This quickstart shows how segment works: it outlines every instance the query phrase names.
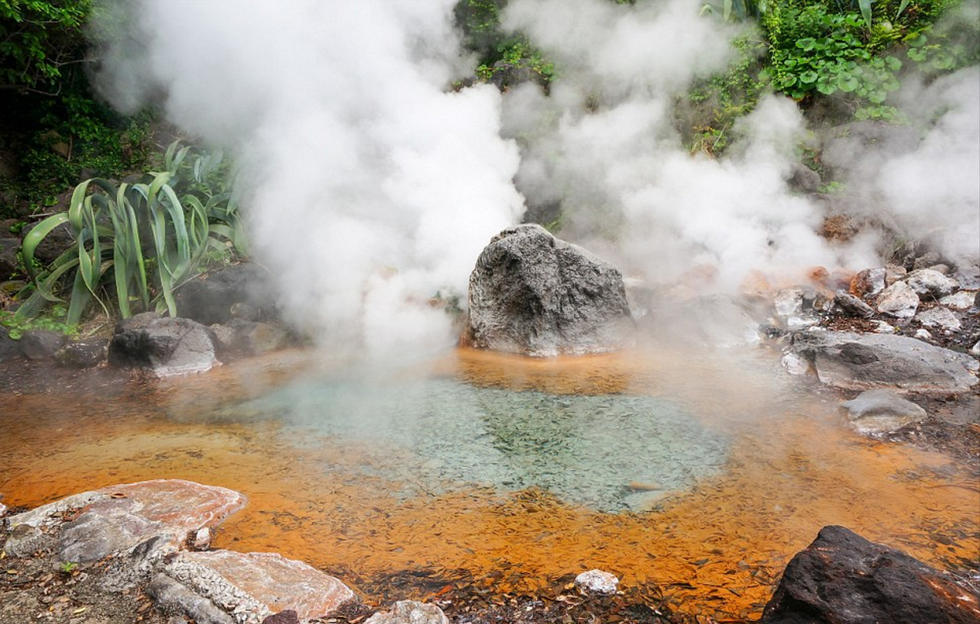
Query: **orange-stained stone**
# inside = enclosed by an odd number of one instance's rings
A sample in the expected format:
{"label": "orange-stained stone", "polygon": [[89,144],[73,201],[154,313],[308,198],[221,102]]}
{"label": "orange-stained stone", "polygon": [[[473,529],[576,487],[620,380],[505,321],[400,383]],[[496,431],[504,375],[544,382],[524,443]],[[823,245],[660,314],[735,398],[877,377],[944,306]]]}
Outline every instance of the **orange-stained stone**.
{"label": "orange-stained stone", "polygon": [[167,573],[231,613],[242,606],[242,592],[273,614],[287,609],[296,611],[300,620],[329,616],[346,603],[357,599],[353,591],[336,578],[327,575],[302,562],[289,559],[275,553],[243,553],[225,550],[205,552],[182,552],[168,565]]}

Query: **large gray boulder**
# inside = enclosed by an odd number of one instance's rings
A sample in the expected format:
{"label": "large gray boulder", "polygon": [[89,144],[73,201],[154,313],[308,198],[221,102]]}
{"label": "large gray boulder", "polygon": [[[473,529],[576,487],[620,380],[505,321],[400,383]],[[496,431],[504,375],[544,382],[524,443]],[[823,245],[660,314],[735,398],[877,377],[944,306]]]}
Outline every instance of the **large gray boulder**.
{"label": "large gray boulder", "polygon": [[160,377],[207,371],[217,363],[214,346],[208,329],[195,321],[183,318],[157,317],[151,313],[144,313],[120,322],[108,348],[109,363],[117,366],[145,368]]}
{"label": "large gray boulder", "polygon": [[582,248],[558,239],[538,225],[528,224],[508,229],[495,236],[479,257],[469,283],[469,324],[467,334],[470,343],[476,347],[540,357],[562,354],[582,354],[611,351],[625,346],[630,340],[634,326],[621,273],[616,268]]}
{"label": "large gray boulder", "polygon": [[967,391],[977,383],[978,361],[971,356],[929,344],[914,338],[889,334],[864,334],[828,331],[802,331],[792,334],[790,351],[812,364],[821,382],[844,389],[861,390],[876,388],[891,388],[901,392],[913,392],[936,395],[947,395]]}

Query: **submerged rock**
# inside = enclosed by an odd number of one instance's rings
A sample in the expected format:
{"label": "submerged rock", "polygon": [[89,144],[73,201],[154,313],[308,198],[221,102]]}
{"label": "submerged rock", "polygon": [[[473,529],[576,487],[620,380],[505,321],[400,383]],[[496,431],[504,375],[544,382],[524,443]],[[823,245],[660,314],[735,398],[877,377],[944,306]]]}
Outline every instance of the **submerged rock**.
{"label": "submerged rock", "polygon": [[890,433],[910,424],[921,422],[928,415],[922,407],[901,397],[893,391],[885,389],[867,390],[851,400],[842,403],[841,407],[847,412],[851,425],[861,434],[874,435]]}
{"label": "submerged rock", "polygon": [[110,364],[125,367],[143,367],[162,377],[207,371],[217,363],[214,346],[207,328],[194,321],[183,318],[161,318],[146,312],[120,322],[109,345],[108,356]]}
{"label": "submerged rock", "polygon": [[541,357],[554,356],[562,353],[579,354],[610,351],[623,347],[630,341],[634,327],[621,274],[617,269],[580,247],[557,239],[539,225],[528,224],[505,230],[493,238],[481,254],[471,275],[469,287],[469,324],[467,338],[476,347]]}
{"label": "submerged rock", "polygon": [[575,585],[579,592],[585,595],[601,595],[605,596],[614,595],[616,592],[620,581],[614,574],[597,569],[593,569],[578,575],[575,579]]}
{"label": "submerged rock", "polygon": [[908,337],[889,334],[859,334],[847,332],[819,331],[803,331],[792,334],[790,350],[812,363],[821,382],[832,386],[854,390],[885,388],[929,394],[947,395],[966,391],[977,383],[978,361],[968,355],[939,347]]}
{"label": "submerged rock", "polygon": [[449,620],[438,606],[422,603],[415,601],[405,600],[396,602],[389,611],[376,613],[366,620],[364,624],[449,624]]}
{"label": "submerged rock", "polygon": [[192,611],[201,609],[209,603],[222,612],[231,614],[238,624],[259,624],[267,617],[287,609],[295,611],[299,619],[305,621],[313,618],[328,617],[348,603],[356,600],[355,593],[340,581],[298,561],[287,559],[275,553],[242,553],[224,550],[203,552],[181,552],[170,560],[153,582],[160,590],[158,600],[164,600],[182,607],[187,615],[194,617]]}
{"label": "submerged rock", "polygon": [[829,526],[821,529],[815,541],[790,561],[774,594],[764,610],[761,624],[923,624],[931,622],[954,624],[974,624],[980,620],[980,596],[954,583],[940,572],[897,550],[870,542],[842,526]]}
{"label": "submerged rock", "polygon": [[879,312],[901,319],[907,319],[913,317],[920,302],[918,295],[909,285],[899,280],[885,289],[878,298],[877,308]]}

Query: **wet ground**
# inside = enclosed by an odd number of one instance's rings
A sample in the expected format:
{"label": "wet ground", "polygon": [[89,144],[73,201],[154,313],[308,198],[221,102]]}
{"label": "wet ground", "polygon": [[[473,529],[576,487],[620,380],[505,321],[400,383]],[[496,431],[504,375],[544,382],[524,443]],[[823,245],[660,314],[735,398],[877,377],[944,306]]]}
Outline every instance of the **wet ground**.
{"label": "wet ground", "polygon": [[[19,367],[0,376],[0,489],[8,506],[33,506],[82,490],[122,482],[165,477],[183,478],[240,490],[251,502],[220,529],[214,546],[244,550],[274,550],[337,575],[376,605],[403,598],[437,600],[459,621],[517,621],[518,613],[538,614],[536,621],[591,621],[598,603],[581,603],[566,587],[571,574],[598,567],[620,575],[625,594],[603,607],[601,621],[657,621],[657,612],[738,622],[759,616],[786,562],[828,524],[842,524],[872,540],[895,546],[937,567],[967,576],[980,570],[980,492],[975,464],[965,460],[980,449],[969,423],[960,424],[952,454],[927,429],[898,442],[867,440],[842,427],[833,393],[806,389],[780,371],[777,358],[761,352],[735,359],[722,352],[675,351],[665,348],[622,355],[539,361],[461,350],[421,363],[370,374],[404,385],[377,385],[388,395],[346,397],[347,405],[376,405],[375,411],[339,410],[329,396],[307,399],[352,374],[349,363],[310,352],[287,352],[225,366],[203,375],[160,382],[127,378],[106,370],[80,374]],[[445,440],[468,441],[482,422],[487,444],[468,448]],[[610,445],[621,445],[628,461],[609,467],[616,455],[588,436]],[[547,406],[551,417],[536,427],[529,405]],[[662,450],[684,441],[676,466]],[[511,413],[524,429],[499,432]],[[465,428],[450,432],[454,408]],[[597,476],[581,467],[591,462],[602,467]],[[377,418],[387,412],[390,427]]]}

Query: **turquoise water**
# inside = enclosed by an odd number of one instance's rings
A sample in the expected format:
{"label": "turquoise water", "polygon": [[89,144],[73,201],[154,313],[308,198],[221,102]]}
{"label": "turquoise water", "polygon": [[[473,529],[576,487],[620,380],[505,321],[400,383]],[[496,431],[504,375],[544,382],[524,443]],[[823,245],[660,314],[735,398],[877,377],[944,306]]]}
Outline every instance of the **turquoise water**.
{"label": "turquoise water", "polygon": [[371,458],[362,471],[415,483],[429,492],[455,487],[489,486],[503,492],[541,487],[566,502],[605,511],[643,510],[669,493],[688,489],[699,480],[717,473],[726,460],[730,440],[725,434],[704,428],[677,404],[660,398],[613,394],[585,396],[478,387],[452,379],[373,380],[332,378],[295,382],[255,399],[222,409],[211,416],[223,420],[274,420],[283,423],[286,434],[305,444],[354,444]]}

